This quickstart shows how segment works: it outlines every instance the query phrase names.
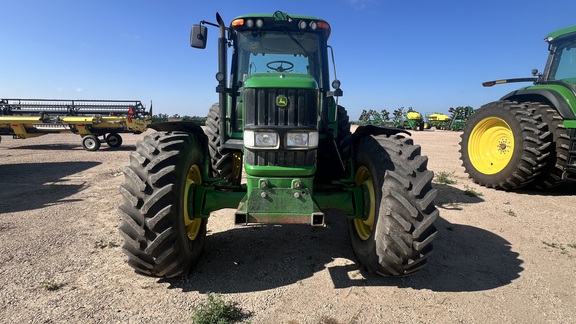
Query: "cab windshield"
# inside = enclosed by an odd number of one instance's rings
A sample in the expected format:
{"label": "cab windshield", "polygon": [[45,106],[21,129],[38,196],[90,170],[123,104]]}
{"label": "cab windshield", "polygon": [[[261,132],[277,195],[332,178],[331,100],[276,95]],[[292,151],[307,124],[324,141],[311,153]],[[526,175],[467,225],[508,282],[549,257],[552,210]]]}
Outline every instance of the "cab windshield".
{"label": "cab windshield", "polygon": [[320,50],[320,35],[314,33],[306,32],[259,30],[253,30],[249,31],[239,31],[237,36],[238,68],[237,74],[239,81],[243,83],[251,75],[257,73],[270,73],[277,72],[303,74],[307,74],[311,76],[316,80],[318,84],[322,84],[321,61],[322,56]]}

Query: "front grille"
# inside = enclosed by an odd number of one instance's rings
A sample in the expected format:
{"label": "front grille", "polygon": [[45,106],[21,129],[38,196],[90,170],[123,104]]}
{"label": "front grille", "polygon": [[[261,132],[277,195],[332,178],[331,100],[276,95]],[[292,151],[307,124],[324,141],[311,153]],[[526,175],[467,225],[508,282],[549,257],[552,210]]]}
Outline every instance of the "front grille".
{"label": "front grille", "polygon": [[301,167],[314,165],[316,160],[316,150],[296,151],[267,151],[246,149],[245,158],[245,163],[249,165],[258,166],[274,166],[297,167]]}
{"label": "front grille", "polygon": [[[317,127],[317,111],[318,91],[314,89],[254,88],[248,88],[245,92],[245,124],[247,128],[252,128],[249,126],[283,126],[306,127]],[[276,98],[279,96],[285,96],[288,100],[287,106],[283,108],[276,107]]]}
{"label": "front grille", "polygon": [[[317,129],[318,113],[318,91],[314,89],[257,88],[247,88],[245,92],[245,129],[256,129],[279,130],[279,133],[284,133],[288,129]],[[265,150],[245,149],[245,162],[250,165],[261,166],[289,166],[294,167],[315,165],[316,159],[316,149],[310,150]],[[278,96],[285,96],[288,100],[286,107],[281,108],[276,105]]]}

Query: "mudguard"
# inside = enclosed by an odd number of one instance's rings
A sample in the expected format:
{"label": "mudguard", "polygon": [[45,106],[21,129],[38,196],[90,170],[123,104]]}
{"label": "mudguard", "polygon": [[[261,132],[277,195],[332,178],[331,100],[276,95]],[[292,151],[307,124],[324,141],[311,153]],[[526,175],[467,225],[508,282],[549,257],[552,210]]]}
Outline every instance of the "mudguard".
{"label": "mudguard", "polygon": [[358,141],[362,138],[366,136],[375,135],[388,135],[388,136],[397,134],[404,133],[411,136],[411,133],[403,129],[393,127],[370,125],[362,125],[357,128],[352,134],[352,139],[356,148]]}
{"label": "mudguard", "polygon": [[203,139],[207,139],[207,138],[202,128],[197,124],[193,122],[159,122],[157,123],[152,123],[148,125],[148,128],[151,128],[157,131],[181,131],[195,134],[196,135]]}

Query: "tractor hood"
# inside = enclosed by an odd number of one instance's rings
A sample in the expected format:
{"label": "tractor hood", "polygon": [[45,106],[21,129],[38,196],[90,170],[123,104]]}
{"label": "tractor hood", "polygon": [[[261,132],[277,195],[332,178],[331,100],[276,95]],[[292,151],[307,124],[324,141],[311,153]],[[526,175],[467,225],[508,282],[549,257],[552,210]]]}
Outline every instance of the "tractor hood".
{"label": "tractor hood", "polygon": [[247,88],[287,88],[310,89],[314,89],[318,88],[316,80],[308,74],[304,74],[278,73],[257,73],[250,76],[246,81],[244,85]]}

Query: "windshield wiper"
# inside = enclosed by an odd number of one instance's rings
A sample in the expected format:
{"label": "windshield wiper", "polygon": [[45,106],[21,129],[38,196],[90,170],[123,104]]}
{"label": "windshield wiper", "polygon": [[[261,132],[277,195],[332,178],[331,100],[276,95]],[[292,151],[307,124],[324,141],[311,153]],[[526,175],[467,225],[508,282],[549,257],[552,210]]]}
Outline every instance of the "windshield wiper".
{"label": "windshield wiper", "polygon": [[306,56],[306,57],[310,57],[311,54],[307,51],[301,43],[294,37],[292,33],[284,28],[281,28],[282,31],[289,36],[291,40],[295,43],[305,52]]}

